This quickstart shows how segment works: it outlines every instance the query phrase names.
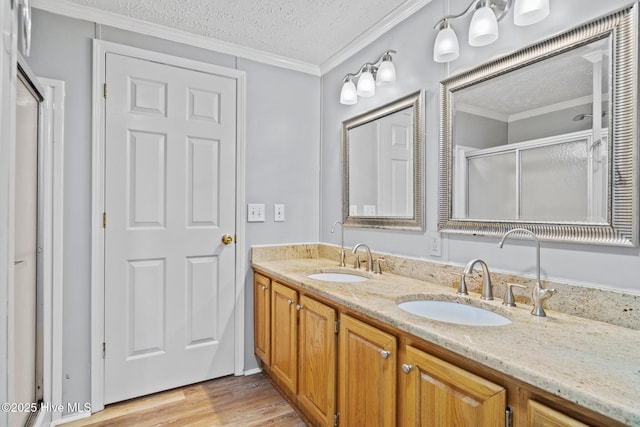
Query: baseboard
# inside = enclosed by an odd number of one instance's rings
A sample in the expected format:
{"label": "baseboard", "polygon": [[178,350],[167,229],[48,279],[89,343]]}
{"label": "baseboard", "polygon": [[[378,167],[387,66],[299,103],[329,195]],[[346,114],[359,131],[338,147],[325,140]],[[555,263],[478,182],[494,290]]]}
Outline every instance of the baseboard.
{"label": "baseboard", "polygon": [[262,369],[260,368],[255,368],[253,369],[252,369],[244,371],[244,374],[245,376],[254,375],[262,372]]}
{"label": "baseboard", "polygon": [[52,421],[50,425],[50,427],[54,427],[60,425],[64,425],[64,424],[76,421],[87,418],[91,416],[91,412],[81,412],[83,413],[78,413],[69,415],[57,420]]}

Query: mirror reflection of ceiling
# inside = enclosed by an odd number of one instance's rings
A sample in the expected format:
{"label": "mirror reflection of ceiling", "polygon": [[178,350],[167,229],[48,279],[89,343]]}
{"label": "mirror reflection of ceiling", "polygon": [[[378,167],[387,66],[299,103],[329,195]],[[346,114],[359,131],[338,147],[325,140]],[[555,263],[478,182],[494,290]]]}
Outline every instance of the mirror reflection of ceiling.
{"label": "mirror reflection of ceiling", "polygon": [[[495,79],[456,92],[455,110],[492,118],[507,122],[514,116],[546,107],[582,98],[590,98],[593,87],[593,64],[585,56],[608,48],[606,41],[599,41],[514,71],[501,76],[497,85]],[[608,88],[608,73],[603,72],[602,88]],[[609,56],[607,51],[602,60],[608,64]]]}
{"label": "mirror reflection of ceiling", "polygon": [[262,0],[258,1],[236,0],[67,0],[75,3],[114,14],[137,19],[201,36],[316,65],[324,63],[366,32],[383,22],[388,16],[401,11],[413,12],[432,0]]}

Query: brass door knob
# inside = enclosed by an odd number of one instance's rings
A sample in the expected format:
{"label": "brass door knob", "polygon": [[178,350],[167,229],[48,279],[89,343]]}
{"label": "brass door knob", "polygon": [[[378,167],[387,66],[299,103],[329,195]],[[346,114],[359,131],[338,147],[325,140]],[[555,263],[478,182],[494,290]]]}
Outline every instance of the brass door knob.
{"label": "brass door knob", "polygon": [[233,237],[229,234],[224,234],[221,240],[223,244],[228,245],[232,243],[233,241]]}

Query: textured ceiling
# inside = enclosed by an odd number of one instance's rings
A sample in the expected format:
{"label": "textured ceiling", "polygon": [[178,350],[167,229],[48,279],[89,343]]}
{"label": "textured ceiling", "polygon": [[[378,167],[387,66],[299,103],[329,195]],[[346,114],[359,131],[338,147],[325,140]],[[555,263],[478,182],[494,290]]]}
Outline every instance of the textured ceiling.
{"label": "textured ceiling", "polygon": [[602,86],[605,90],[609,88],[608,73],[609,60],[608,45],[602,41],[597,41],[588,45],[576,48],[564,53],[526,67],[487,81],[456,93],[456,106],[461,105],[463,111],[472,108],[475,112],[484,111],[496,115],[507,117],[554,105],[560,106],[564,103],[593,95],[593,64],[585,58],[594,52],[604,54],[602,66]]}
{"label": "textured ceiling", "polygon": [[149,22],[210,38],[317,65],[325,62],[406,2],[408,0],[69,0],[74,3]]}

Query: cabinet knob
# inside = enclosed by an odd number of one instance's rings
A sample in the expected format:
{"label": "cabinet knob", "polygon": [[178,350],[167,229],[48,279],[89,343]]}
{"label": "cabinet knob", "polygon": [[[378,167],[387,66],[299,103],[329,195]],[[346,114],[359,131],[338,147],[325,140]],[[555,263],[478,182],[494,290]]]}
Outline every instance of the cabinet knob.
{"label": "cabinet knob", "polygon": [[383,359],[388,359],[390,357],[391,353],[390,351],[382,350],[381,352],[380,350],[380,355],[381,355]]}
{"label": "cabinet knob", "polygon": [[299,304],[297,304],[296,307],[297,310],[299,311],[303,309],[303,306]]}
{"label": "cabinet knob", "polygon": [[265,291],[268,289],[267,286],[263,285],[262,286],[262,290]]}
{"label": "cabinet knob", "polygon": [[413,368],[413,366],[409,364],[403,364],[402,367],[402,369],[405,374],[409,374]]}
{"label": "cabinet knob", "polygon": [[293,300],[290,299],[286,302],[288,302],[288,305],[292,305],[293,304]]}

